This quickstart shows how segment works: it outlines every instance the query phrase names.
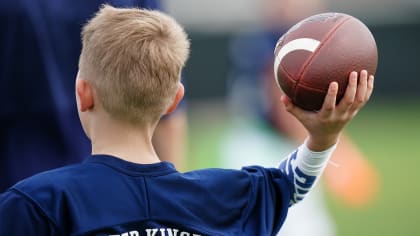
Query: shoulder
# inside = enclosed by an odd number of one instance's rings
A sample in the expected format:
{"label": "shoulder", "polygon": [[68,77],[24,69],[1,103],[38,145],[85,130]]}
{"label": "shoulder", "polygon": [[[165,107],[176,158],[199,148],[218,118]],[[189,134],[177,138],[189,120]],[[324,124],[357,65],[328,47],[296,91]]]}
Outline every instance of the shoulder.
{"label": "shoulder", "polygon": [[198,183],[205,188],[212,189],[219,189],[219,192],[227,193],[240,191],[243,193],[254,194],[259,191],[269,190],[270,186],[278,188],[279,187],[285,190],[289,188],[287,179],[281,171],[277,168],[267,168],[259,166],[245,166],[241,170],[231,169],[212,168],[193,171],[184,173],[183,177],[189,180],[192,180]]}
{"label": "shoulder", "polygon": [[[70,181],[66,176],[79,173],[76,170],[81,168],[74,166],[70,166],[41,173],[23,180],[13,186],[4,193],[0,195],[0,219],[4,216],[11,217],[6,219],[7,227],[0,227],[0,234],[13,231],[16,236],[21,234],[17,232],[32,232],[28,235],[40,234],[38,235],[46,235],[57,229],[61,218],[60,214],[66,210],[67,194],[65,189],[67,189]],[[19,219],[19,221],[13,220],[14,219]],[[20,221],[21,225],[18,224]]]}
{"label": "shoulder", "polygon": [[220,184],[220,182],[224,183],[225,184],[229,184],[230,182],[245,181],[249,181],[249,174],[245,171],[233,169],[211,168],[206,168],[208,169],[204,169],[196,170],[184,173],[183,176],[188,179],[192,180],[196,180],[202,182],[212,184],[210,183],[215,183]]}
{"label": "shoulder", "polygon": [[235,216],[231,218],[239,219],[246,229],[246,231],[253,232],[265,232],[258,235],[269,235],[265,226],[272,226],[271,229],[277,229],[283,222],[286,216],[290,199],[290,192],[289,183],[285,175],[277,168],[266,168],[259,166],[245,166],[241,170],[225,169],[207,169],[189,172],[185,173],[184,176],[192,179],[205,190],[206,198],[199,198],[199,191],[190,188],[195,198],[190,201],[191,204],[201,204],[205,201],[207,206],[212,206],[208,212],[214,212],[219,213],[222,209],[225,215]]}
{"label": "shoulder", "polygon": [[57,234],[57,226],[56,222],[47,216],[38,205],[21,193],[13,189],[11,189],[0,195],[0,217],[1,221],[0,226],[0,235],[53,235]]}
{"label": "shoulder", "polygon": [[65,187],[68,183],[73,181],[79,177],[82,172],[84,172],[84,166],[80,164],[75,164],[77,165],[72,165],[43,172],[40,173],[27,178],[21,181],[16,184],[11,188],[20,192],[23,192],[29,195],[33,194],[39,191],[46,189],[61,189]]}
{"label": "shoulder", "polygon": [[78,185],[81,185],[81,179],[87,170],[83,165],[78,164],[43,172],[23,180],[11,187],[7,193],[15,193],[23,201],[29,202],[37,208],[41,210],[48,218],[53,219],[60,218],[55,215],[60,213],[65,207],[71,192],[74,192]]}
{"label": "shoulder", "polygon": [[268,179],[266,180],[279,179],[283,179],[284,177],[283,173],[277,168],[268,168],[260,166],[255,165],[253,166],[243,166],[241,170],[236,169],[232,169],[212,168],[190,171],[183,174],[186,177],[190,178],[207,179],[216,182],[222,181],[226,183],[233,182],[240,180],[248,181],[261,180]]}

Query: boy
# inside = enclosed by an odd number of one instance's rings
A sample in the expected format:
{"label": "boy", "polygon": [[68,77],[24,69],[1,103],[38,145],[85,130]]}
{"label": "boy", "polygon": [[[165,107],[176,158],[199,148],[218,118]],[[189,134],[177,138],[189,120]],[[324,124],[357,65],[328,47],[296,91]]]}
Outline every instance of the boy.
{"label": "boy", "polygon": [[343,128],[368,101],[373,89],[373,76],[368,76],[366,71],[360,72],[359,81],[357,72],[351,72],[345,96],[338,106],[334,105],[338,89],[337,82],[331,84],[322,109],[318,112],[308,112],[295,107],[286,96],[280,97],[286,109],[300,120],[310,134],[305,143],[282,162],[279,168],[268,169],[256,166],[244,167],[241,171],[212,169],[180,173],[175,170],[172,164],[160,161],[151,144],[152,134],[160,117],[174,110],[184,94],[184,88],[180,81],[180,72],[186,61],[189,53],[189,42],[183,29],[170,17],[158,12],[138,9],[118,9],[105,5],[82,31],[83,43],[76,83],[76,96],[81,123],[92,144],[92,155],[84,163],[45,172],[22,181],[0,196],[0,235],[180,235],[273,235],[279,230],[286,216],[288,207],[302,200],[324,168]]}

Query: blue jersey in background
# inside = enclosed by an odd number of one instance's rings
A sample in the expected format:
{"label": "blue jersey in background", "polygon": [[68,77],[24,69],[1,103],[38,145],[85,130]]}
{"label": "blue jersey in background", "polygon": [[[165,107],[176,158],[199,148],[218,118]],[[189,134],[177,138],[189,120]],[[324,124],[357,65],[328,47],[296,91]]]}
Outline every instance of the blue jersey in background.
{"label": "blue jersey in background", "polygon": [[99,8],[101,4],[108,3],[116,7],[124,7],[133,6],[147,8],[159,8],[159,2],[155,0],[44,0],[10,0],[0,2],[0,26],[1,30],[0,39],[0,99],[2,103],[0,111],[0,192],[22,179],[38,172],[81,161],[84,157],[90,153],[90,144],[83,132],[77,114],[74,85],[78,67],[78,60],[81,49],[80,31],[83,25]]}

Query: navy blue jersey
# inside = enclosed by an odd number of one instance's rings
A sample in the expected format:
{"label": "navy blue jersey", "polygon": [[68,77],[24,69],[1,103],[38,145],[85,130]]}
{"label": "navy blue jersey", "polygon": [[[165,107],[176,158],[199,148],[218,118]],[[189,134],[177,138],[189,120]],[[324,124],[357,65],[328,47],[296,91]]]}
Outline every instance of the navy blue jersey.
{"label": "navy blue jersey", "polygon": [[20,182],[0,196],[0,235],[138,235],[158,236],[229,235],[272,235],[279,230],[286,216],[291,197],[292,187],[286,176],[277,168],[270,169],[254,166],[246,167],[241,170],[208,169],[182,173],[175,170],[172,164],[165,162],[153,164],[136,164],[106,155],[96,155],[89,158],[83,163],[41,173]]}
{"label": "navy blue jersey", "polygon": [[99,8],[105,2],[117,7],[125,7],[134,6],[153,9],[158,7],[159,0],[7,0],[0,2],[0,99],[2,103],[0,111],[0,193],[19,180],[39,172],[72,163],[78,163],[90,153],[90,144],[83,132],[77,114],[74,85],[78,67],[78,60],[81,48],[80,32],[83,25]]}

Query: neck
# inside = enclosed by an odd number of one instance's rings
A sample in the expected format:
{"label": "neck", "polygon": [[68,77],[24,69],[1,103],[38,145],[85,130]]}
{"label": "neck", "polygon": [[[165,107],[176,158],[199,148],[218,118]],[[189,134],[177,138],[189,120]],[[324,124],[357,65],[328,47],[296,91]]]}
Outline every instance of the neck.
{"label": "neck", "polygon": [[160,161],[152,145],[152,137],[155,126],[138,126],[108,119],[102,119],[102,120],[92,125],[89,134],[92,144],[92,154],[102,154],[111,155],[127,161],[142,164],[148,164],[160,162]]}

